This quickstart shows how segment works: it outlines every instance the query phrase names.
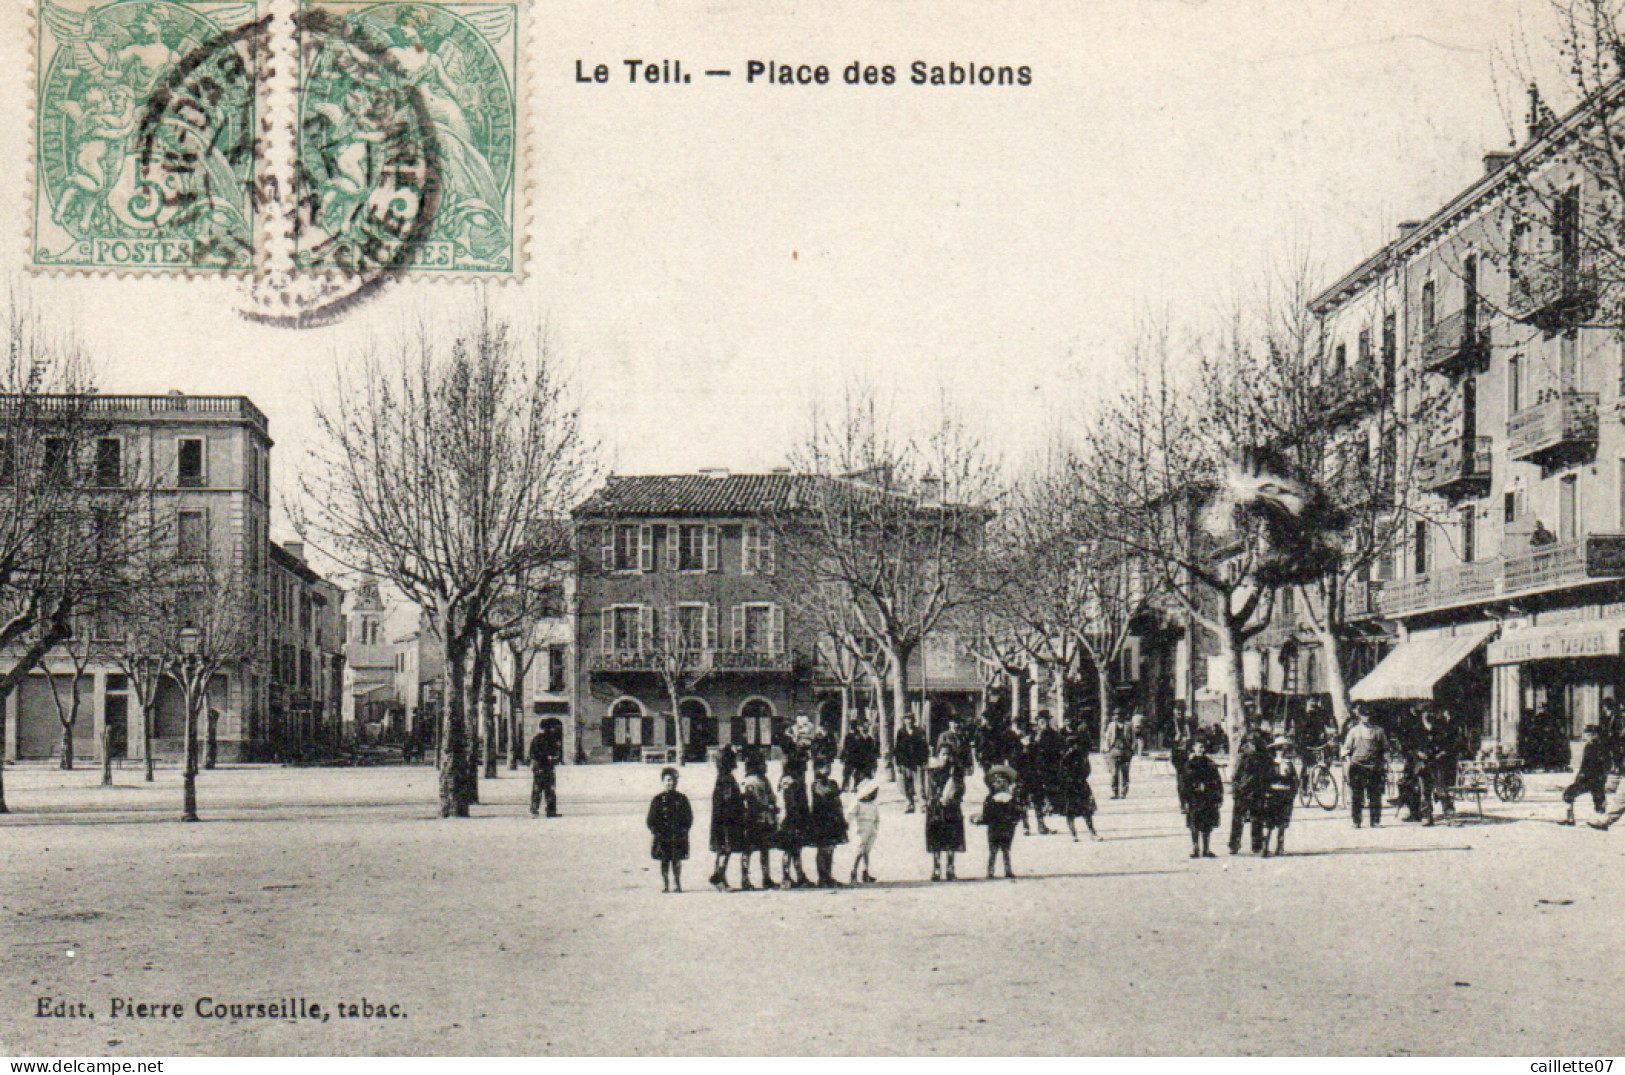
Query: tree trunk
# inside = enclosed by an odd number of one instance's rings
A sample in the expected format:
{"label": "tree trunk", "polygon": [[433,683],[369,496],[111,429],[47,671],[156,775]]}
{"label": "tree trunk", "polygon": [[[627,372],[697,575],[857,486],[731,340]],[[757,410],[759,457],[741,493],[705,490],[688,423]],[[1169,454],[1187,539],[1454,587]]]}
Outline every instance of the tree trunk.
{"label": "tree trunk", "polygon": [[71,718],[66,721],[59,721],[62,730],[61,743],[61,755],[58,766],[62,770],[71,771],[74,767],[74,740],[73,731],[76,718]]}
{"label": "tree trunk", "polygon": [[204,762],[204,768],[208,770],[214,770],[216,766],[217,752],[217,732],[219,713],[211,707],[207,709],[206,720],[206,748]]}
{"label": "tree trunk", "polygon": [[1225,630],[1220,633],[1221,665],[1221,678],[1220,687],[1225,699],[1225,719],[1226,733],[1229,740],[1229,773],[1234,776],[1238,754],[1237,747],[1246,722],[1244,699],[1243,641],[1233,626],[1227,622]]}
{"label": "tree trunk", "polygon": [[447,613],[442,616],[442,636],[446,641],[447,656],[445,668],[448,682],[444,693],[443,716],[439,741],[439,786],[440,812],[443,817],[469,817],[469,801],[466,794],[467,781],[465,775],[468,754],[465,727],[465,658],[468,644],[465,638],[455,632],[452,615]]}
{"label": "tree trunk", "polygon": [[194,688],[188,683],[184,690],[185,718],[184,726],[185,754],[183,773],[183,809],[182,820],[188,822],[198,822],[196,785],[199,768],[197,730],[198,708]]}
{"label": "tree trunk", "polygon": [[[908,675],[907,666],[910,650],[897,650],[892,665],[892,689],[893,711],[882,725],[883,736],[882,752],[889,755],[893,748],[897,728],[908,705]],[[922,717],[920,725],[929,739],[931,734],[929,726],[929,703],[922,693]]]}
{"label": "tree trunk", "polygon": [[1099,714],[1097,733],[1097,750],[1105,750],[1103,739],[1106,726],[1112,714],[1112,685],[1105,662],[1096,661]]}
{"label": "tree trunk", "polygon": [[110,749],[110,732],[105,723],[100,734],[100,748],[102,772],[101,786],[108,787],[113,785],[112,766],[112,761]]}
{"label": "tree trunk", "polygon": [[[152,744],[152,725],[151,702],[138,698],[141,710],[144,774],[144,782],[150,783],[154,782],[154,766]],[[156,685],[154,683],[152,693],[154,698],[156,694]]]}
{"label": "tree trunk", "polygon": [[1346,728],[1352,715],[1348,685],[1344,676],[1340,640],[1332,628],[1329,602],[1324,591],[1317,586],[1312,594],[1309,587],[1300,587],[1300,592],[1308,609],[1311,626],[1326,655],[1325,665],[1333,714],[1340,732]]}
{"label": "tree trunk", "polygon": [[851,688],[843,684],[840,688],[840,720],[838,731],[836,752],[838,757],[844,748],[846,738],[849,732],[851,715]]}
{"label": "tree trunk", "polygon": [[0,682],[0,815],[9,813],[4,794],[4,770],[7,759],[5,749],[7,722],[7,704],[12,688],[11,682]]}
{"label": "tree trunk", "polygon": [[523,753],[522,734],[522,722],[523,688],[516,673],[514,686],[507,691],[509,708],[508,719],[508,767],[511,772],[517,770]]}

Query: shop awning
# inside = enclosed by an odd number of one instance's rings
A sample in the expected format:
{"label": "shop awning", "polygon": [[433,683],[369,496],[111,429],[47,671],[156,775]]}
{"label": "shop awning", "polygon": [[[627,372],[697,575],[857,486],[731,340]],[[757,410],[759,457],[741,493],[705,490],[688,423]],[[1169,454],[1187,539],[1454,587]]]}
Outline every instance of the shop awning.
{"label": "shop awning", "polygon": [[1363,679],[1349,692],[1352,701],[1423,700],[1432,699],[1435,684],[1484,643],[1497,627],[1495,622],[1459,627],[1452,633],[1431,633],[1414,635],[1394,649]]}
{"label": "shop awning", "polygon": [[1605,619],[1527,628],[1507,631],[1488,648],[1487,657],[1491,665],[1515,664],[1533,660],[1614,656],[1622,654],[1621,635],[1625,628],[1625,619]]}

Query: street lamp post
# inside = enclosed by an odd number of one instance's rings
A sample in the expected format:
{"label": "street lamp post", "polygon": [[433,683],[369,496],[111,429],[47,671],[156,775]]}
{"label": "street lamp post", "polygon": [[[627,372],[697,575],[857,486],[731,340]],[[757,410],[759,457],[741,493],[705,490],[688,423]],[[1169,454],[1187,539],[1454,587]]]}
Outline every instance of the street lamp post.
{"label": "street lamp post", "polygon": [[183,773],[183,821],[198,821],[196,797],[196,783],[198,772],[196,675],[200,659],[199,654],[200,631],[189,626],[179,630],[179,643],[181,654],[183,697],[185,706],[185,759]]}

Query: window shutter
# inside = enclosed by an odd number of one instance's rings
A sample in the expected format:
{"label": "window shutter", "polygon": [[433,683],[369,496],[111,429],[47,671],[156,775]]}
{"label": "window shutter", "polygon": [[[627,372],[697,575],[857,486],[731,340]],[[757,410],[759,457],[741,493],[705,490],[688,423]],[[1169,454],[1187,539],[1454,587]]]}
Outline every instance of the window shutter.
{"label": "window shutter", "polygon": [[744,650],[744,606],[735,604],[731,609],[731,648],[736,651]]}
{"label": "window shutter", "polygon": [[679,568],[679,556],[682,526],[674,524],[664,526],[664,536],[666,547],[666,570],[676,572]]}
{"label": "window shutter", "polygon": [[652,572],[654,568],[653,527],[649,525],[640,525],[639,530],[639,570],[643,572]]}
{"label": "window shutter", "polygon": [[654,610],[646,606],[639,606],[639,618],[640,632],[638,648],[643,651],[653,649],[653,616]]}
{"label": "window shutter", "polygon": [[770,651],[774,653],[784,653],[784,617],[782,607],[775,604],[771,608],[770,621],[771,619]]}
{"label": "window shutter", "polygon": [[718,544],[719,532],[717,526],[706,526],[704,530],[704,558],[703,562],[704,570],[708,572],[714,572],[718,570]]}
{"label": "window shutter", "polygon": [[713,651],[717,649],[717,629],[716,610],[715,606],[708,603],[704,608],[703,616],[704,626],[704,645],[707,650]]}
{"label": "window shutter", "polygon": [[741,573],[745,575],[753,575],[757,573],[758,559],[758,534],[757,527],[753,524],[747,524],[743,529],[741,564]]}
{"label": "window shutter", "polygon": [[607,607],[601,610],[601,624],[600,651],[607,652],[615,649],[615,643],[613,619],[613,609]]}
{"label": "window shutter", "polygon": [[639,717],[628,718],[630,734],[631,745],[638,746],[644,742],[644,726],[645,718]]}
{"label": "window shutter", "polygon": [[611,524],[607,524],[603,527],[600,548],[600,569],[604,571],[611,571],[615,569],[614,550],[614,543],[615,527]]}
{"label": "window shutter", "polygon": [[762,528],[759,532],[759,569],[762,574],[776,574],[776,557],[775,538],[770,529]]}

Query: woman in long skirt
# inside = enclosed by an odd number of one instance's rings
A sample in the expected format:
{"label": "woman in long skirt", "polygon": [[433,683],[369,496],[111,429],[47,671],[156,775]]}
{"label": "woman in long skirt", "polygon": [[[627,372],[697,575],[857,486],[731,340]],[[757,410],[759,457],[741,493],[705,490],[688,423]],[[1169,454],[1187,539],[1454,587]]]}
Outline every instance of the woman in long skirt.
{"label": "woman in long skirt", "polygon": [[787,757],[779,788],[782,812],[775,839],[781,853],[782,883],[784,887],[811,887],[803,868],[801,857],[802,850],[810,841],[810,807],[807,788],[804,779],[804,756],[798,752]]}
{"label": "woman in long skirt", "polygon": [[1058,803],[1074,842],[1078,837],[1074,819],[1082,818],[1092,838],[1098,841],[1102,839],[1093,825],[1096,803],[1089,781],[1092,769],[1089,746],[1084,735],[1075,733],[1069,737],[1059,763],[1058,784]]}
{"label": "woman in long skirt", "polygon": [[961,805],[964,794],[964,782],[948,757],[939,753],[932,760],[927,770],[927,801],[925,830],[927,849],[933,860],[932,881],[956,881],[954,855],[966,850],[964,821]]}

